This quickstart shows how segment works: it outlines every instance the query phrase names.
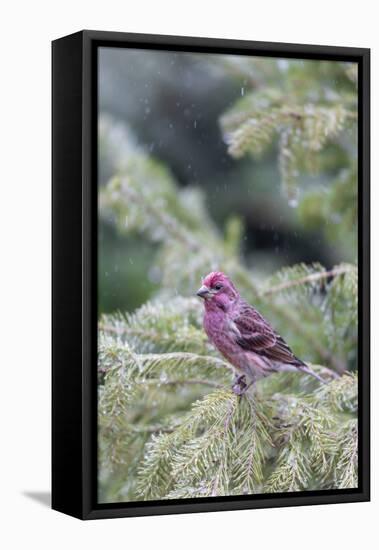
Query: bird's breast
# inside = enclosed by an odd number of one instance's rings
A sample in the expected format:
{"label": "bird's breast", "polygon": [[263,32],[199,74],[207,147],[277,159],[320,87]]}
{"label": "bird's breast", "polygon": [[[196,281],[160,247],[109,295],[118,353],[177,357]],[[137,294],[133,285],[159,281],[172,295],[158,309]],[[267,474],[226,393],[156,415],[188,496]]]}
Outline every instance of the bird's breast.
{"label": "bird's breast", "polygon": [[226,315],[221,311],[222,315],[217,312],[212,312],[205,315],[204,320],[204,329],[207,334],[209,339],[220,352],[230,360],[237,352],[240,353],[240,348],[236,344],[236,330],[238,331],[237,326],[233,331],[233,326],[231,326],[230,321]]}

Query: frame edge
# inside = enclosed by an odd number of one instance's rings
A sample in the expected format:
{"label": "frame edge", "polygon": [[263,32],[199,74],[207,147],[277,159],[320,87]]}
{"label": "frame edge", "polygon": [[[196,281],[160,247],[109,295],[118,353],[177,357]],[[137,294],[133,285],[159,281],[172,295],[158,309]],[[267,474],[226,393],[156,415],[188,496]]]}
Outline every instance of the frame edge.
{"label": "frame edge", "polygon": [[82,433],[83,429],[82,414],[82,274],[82,195],[82,156],[81,147],[82,125],[82,32],[52,42],[52,281],[52,488],[52,509],[80,518],[83,518],[82,495]]}

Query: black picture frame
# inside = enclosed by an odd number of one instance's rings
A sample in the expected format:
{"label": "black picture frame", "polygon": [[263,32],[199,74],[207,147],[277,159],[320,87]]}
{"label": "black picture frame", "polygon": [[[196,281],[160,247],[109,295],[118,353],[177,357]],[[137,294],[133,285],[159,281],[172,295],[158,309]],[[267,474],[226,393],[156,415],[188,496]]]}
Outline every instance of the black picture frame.
{"label": "black picture frame", "polygon": [[[370,234],[370,49],[276,43],[92,31],[82,31],[54,41],[52,45],[52,116],[53,195],[52,200],[53,220],[52,365],[52,508],[81,519],[88,519],[290,506],[366,501],[370,498]],[[359,70],[359,138],[358,142],[359,164],[359,332],[359,487],[355,489],[231,497],[140,502],[120,504],[97,504],[97,426],[96,419],[97,391],[97,176],[97,51],[100,46],[125,47],[182,51],[225,53],[350,61],[358,62]]]}

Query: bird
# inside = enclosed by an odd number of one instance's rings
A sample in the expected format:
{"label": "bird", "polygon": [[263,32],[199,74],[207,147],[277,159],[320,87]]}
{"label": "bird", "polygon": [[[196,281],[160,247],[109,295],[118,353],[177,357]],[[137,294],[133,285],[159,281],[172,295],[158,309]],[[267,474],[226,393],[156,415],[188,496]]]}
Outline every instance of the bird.
{"label": "bird", "polygon": [[234,393],[241,396],[258,380],[274,373],[286,371],[301,372],[312,376],[322,383],[327,383],[304,362],[296,356],[283,338],[276,332],[268,321],[252,306],[244,300],[230,278],[221,271],[212,271],[202,281],[202,285],[196,293],[204,302],[204,310],[203,326],[209,340],[234,368],[235,376],[232,387]]}

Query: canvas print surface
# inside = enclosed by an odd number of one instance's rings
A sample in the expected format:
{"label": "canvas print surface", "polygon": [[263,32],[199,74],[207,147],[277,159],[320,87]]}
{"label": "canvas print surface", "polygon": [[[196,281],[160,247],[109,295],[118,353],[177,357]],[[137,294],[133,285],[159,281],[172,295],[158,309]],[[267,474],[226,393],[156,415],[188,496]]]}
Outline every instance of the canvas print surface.
{"label": "canvas print surface", "polygon": [[357,212],[357,64],[343,62],[100,47],[98,63],[98,503],[111,503],[351,489],[358,487]]}

